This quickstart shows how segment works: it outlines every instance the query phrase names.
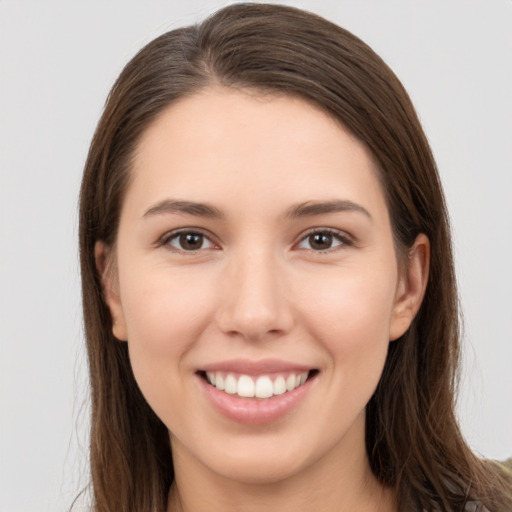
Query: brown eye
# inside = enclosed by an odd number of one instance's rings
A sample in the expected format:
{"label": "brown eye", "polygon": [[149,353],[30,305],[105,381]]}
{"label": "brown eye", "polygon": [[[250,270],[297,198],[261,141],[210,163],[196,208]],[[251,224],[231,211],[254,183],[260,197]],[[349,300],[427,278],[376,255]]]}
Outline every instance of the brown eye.
{"label": "brown eye", "polygon": [[298,247],[302,249],[317,251],[327,251],[343,245],[350,245],[348,238],[341,233],[336,232],[332,232],[328,230],[322,230],[311,233],[302,239]]}
{"label": "brown eye", "polygon": [[165,244],[176,250],[188,252],[191,252],[215,247],[214,245],[206,236],[201,233],[192,231],[183,231],[170,236],[165,242]]}
{"label": "brown eye", "polygon": [[308,236],[310,247],[315,250],[323,250],[331,248],[333,241],[333,237],[331,234],[323,233],[316,233],[312,235]]}
{"label": "brown eye", "polygon": [[203,243],[203,235],[195,233],[187,233],[185,234],[181,234],[179,238],[179,243],[181,247],[185,250],[197,250],[201,248]]}

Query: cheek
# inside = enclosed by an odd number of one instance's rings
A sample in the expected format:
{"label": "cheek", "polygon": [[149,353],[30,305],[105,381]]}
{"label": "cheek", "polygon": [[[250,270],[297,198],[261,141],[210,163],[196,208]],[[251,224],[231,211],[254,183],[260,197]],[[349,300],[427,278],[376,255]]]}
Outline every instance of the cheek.
{"label": "cheek", "polygon": [[131,365],[138,384],[146,398],[158,414],[158,404],[166,402],[172,392],[184,384],[182,380],[186,372],[187,354],[192,350],[208,322],[211,300],[204,291],[209,281],[200,278],[191,280],[182,274],[157,267],[143,270],[138,275],[134,273],[120,277],[121,289],[121,297],[127,330]]}
{"label": "cheek", "polygon": [[175,352],[184,349],[188,342],[195,332],[201,332],[205,321],[205,313],[211,304],[205,293],[208,281],[198,276],[192,280],[188,274],[174,272],[164,269],[155,268],[151,271],[141,272],[140,276],[128,276],[122,283],[121,296],[128,334],[128,339],[131,343],[144,344],[147,348],[157,352]]}
{"label": "cheek", "polygon": [[[335,339],[337,333],[344,345],[358,345],[367,337],[369,341],[383,339],[389,341],[389,326],[394,302],[396,282],[395,274],[388,267],[387,272],[371,272],[364,270],[359,272],[354,269],[335,269],[331,277],[316,281],[315,285],[306,283],[300,293],[302,297],[302,303],[308,306],[303,308],[306,316],[324,332],[331,333]],[[313,298],[310,291],[315,290]]]}
{"label": "cheek", "polygon": [[364,394],[371,394],[378,382],[385,362],[389,343],[389,328],[394,301],[396,281],[393,272],[386,272],[357,272],[353,269],[338,272],[336,278],[321,281],[322,285],[316,287],[315,300],[306,299],[307,295],[303,295],[303,310],[304,323],[313,338],[324,347],[330,358],[330,364],[334,368],[333,377],[339,380],[335,387],[345,389],[349,387],[354,390],[354,398],[358,395],[358,389]]}
{"label": "cheek", "polygon": [[128,275],[120,277],[122,302],[127,330],[130,361],[135,378],[140,389],[153,410],[171,430],[175,425],[175,416],[185,416],[188,406],[184,398],[184,392],[190,385],[190,366],[187,362],[189,353],[194,349],[210,317],[211,301],[206,292],[212,283],[204,278],[192,280],[179,272],[170,272],[167,268],[140,269],[139,274],[132,272]]}

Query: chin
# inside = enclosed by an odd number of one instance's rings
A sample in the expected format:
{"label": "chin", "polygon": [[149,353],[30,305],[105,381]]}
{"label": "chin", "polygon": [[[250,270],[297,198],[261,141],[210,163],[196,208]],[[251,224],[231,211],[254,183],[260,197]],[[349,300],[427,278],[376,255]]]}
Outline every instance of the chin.
{"label": "chin", "polygon": [[282,483],[300,473],[303,468],[302,464],[297,463],[293,464],[288,461],[283,459],[277,460],[275,456],[270,460],[260,458],[256,460],[247,458],[235,461],[228,461],[220,466],[210,468],[215,472],[222,477],[241,484],[252,485],[269,485]]}
{"label": "chin", "polygon": [[218,453],[212,458],[210,453],[209,461],[204,460],[212,472],[230,480],[250,485],[265,485],[282,483],[308,471],[323,454],[308,450],[307,439],[290,439],[288,444],[282,437],[272,439],[261,434],[250,440],[246,438],[233,443],[223,452],[220,458]]}

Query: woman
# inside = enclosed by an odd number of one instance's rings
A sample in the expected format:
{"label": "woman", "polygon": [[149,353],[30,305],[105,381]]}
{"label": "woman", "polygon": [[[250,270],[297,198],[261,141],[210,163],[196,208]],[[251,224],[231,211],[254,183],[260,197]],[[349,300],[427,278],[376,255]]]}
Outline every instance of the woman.
{"label": "woman", "polygon": [[512,509],[509,477],[494,463],[477,459],[466,446],[455,420],[453,396],[459,354],[457,304],[447,215],[435,163],[411,103],[400,82],[372,50],[348,32],[316,16],[292,8],[263,5],[231,5],[197,26],[171,31],[149,44],[128,64],[114,86],[92,143],[81,188],[80,233],[84,312],[92,388],[91,467],[95,511],[190,510],[469,510],[483,506],[494,512]]}

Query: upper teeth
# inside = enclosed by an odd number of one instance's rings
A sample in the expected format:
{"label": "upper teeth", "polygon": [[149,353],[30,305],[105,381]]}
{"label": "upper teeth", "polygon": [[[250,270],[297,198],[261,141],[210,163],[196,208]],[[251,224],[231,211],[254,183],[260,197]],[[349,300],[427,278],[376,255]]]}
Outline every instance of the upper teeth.
{"label": "upper teeth", "polygon": [[208,382],[218,389],[230,394],[236,394],[241,397],[246,397],[267,398],[285,393],[287,391],[291,391],[304,383],[307,379],[309,371],[298,374],[290,374],[286,377],[281,375],[275,377],[265,376],[260,376],[256,378],[246,375],[241,375],[237,376],[228,373],[227,375],[220,372],[206,372]]}

